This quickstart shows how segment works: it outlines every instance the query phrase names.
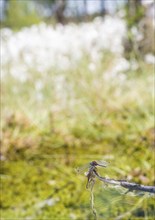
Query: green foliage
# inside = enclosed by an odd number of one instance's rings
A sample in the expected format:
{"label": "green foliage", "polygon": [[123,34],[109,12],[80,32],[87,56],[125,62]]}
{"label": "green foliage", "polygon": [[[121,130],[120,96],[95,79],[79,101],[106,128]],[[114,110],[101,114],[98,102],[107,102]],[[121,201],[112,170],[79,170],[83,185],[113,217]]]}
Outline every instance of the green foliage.
{"label": "green foliage", "polygon": [[[129,2],[126,6],[125,8],[126,12],[126,20],[129,28],[130,28],[135,25],[137,25],[140,20],[144,17],[145,9],[140,3],[134,3],[136,4],[132,6],[130,2],[130,0],[129,1]],[[134,7],[133,9],[130,7]],[[133,11],[133,13],[130,12]]]}
{"label": "green foliage", "polygon": [[135,25],[143,18],[144,14],[144,9],[142,6],[137,9],[139,10],[137,10],[135,15],[131,17],[132,16],[128,16],[127,19],[127,23],[129,27],[131,27]]}
{"label": "green foliage", "polygon": [[38,0],[40,3],[45,4],[51,5],[52,4],[56,2],[56,0]]}
{"label": "green foliage", "polygon": [[[127,59],[134,59],[136,60],[142,58],[143,56],[146,52],[142,51],[143,47],[149,47],[148,44],[145,43],[144,40],[145,39],[147,42],[151,40],[150,39],[144,35],[145,34],[141,31],[143,30],[138,30],[144,37],[144,38],[141,42],[137,42],[136,38],[133,33],[132,29],[133,27],[138,29],[139,25],[139,24],[144,18],[145,13],[145,9],[142,4],[138,0],[136,1],[128,0],[125,7],[126,16],[125,17],[128,29],[128,33],[125,40],[124,41],[124,45],[125,51],[124,49],[124,54]],[[152,36],[151,37],[152,39]],[[146,40],[145,38],[146,37]]]}
{"label": "green foliage", "polygon": [[16,0],[10,0],[9,3],[9,5],[6,14],[6,19],[3,25],[14,29],[18,29],[25,26],[29,26],[33,24],[39,23],[40,22],[40,18],[39,17],[34,9],[35,8],[31,8],[32,5],[28,3],[31,3],[25,0],[20,1]]}

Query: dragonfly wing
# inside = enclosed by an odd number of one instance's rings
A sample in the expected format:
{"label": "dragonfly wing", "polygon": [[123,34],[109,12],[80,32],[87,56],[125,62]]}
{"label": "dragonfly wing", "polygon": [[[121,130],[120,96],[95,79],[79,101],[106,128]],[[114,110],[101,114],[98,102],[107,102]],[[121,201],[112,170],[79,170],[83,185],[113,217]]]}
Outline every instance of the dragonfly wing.
{"label": "dragonfly wing", "polygon": [[88,169],[90,165],[89,163],[87,164],[85,164],[85,165],[81,167],[77,167],[76,170],[77,174],[81,174],[88,170]]}
{"label": "dragonfly wing", "polygon": [[108,166],[109,164],[107,161],[99,160],[98,159],[97,163],[104,166]]}

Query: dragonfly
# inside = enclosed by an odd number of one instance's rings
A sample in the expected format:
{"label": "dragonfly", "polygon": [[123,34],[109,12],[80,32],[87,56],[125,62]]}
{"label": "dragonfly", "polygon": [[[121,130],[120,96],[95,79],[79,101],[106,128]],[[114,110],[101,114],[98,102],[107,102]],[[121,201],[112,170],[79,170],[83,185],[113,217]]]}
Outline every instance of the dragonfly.
{"label": "dragonfly", "polygon": [[[87,183],[86,188],[90,190],[90,194],[91,208],[93,212],[94,216],[100,219],[104,217],[104,216],[108,216],[108,220],[114,217],[118,217],[118,212],[120,215],[120,217],[126,216],[129,212],[128,210],[135,209],[139,208],[140,205],[142,209],[143,207],[143,201],[147,201],[147,197],[142,196],[140,198],[132,192],[131,194],[126,194],[126,190],[119,186],[104,185],[93,188],[94,186],[96,177],[95,172],[99,166],[100,167],[106,168],[109,164],[108,162],[104,161],[91,161],[90,163],[86,164],[83,166],[76,169],[76,172],[79,174],[86,172],[87,179]],[[110,211],[114,206],[117,211],[115,214]],[[124,210],[122,212],[124,213],[120,214],[120,210]]]}
{"label": "dragonfly", "polygon": [[[77,168],[76,171],[78,174],[84,173],[86,176],[88,180],[87,183],[86,188],[93,188],[95,181],[95,171],[97,171],[97,167],[102,167],[106,168],[107,167],[109,163],[105,161],[91,161],[90,163],[83,165],[85,166],[79,167]],[[85,172],[86,171],[88,172]]]}
{"label": "dragonfly", "polygon": [[108,166],[110,164],[108,162],[100,160],[96,160],[98,161],[92,161],[88,163],[83,166],[76,168],[76,172],[79,174],[83,173],[87,170],[88,171],[91,167],[95,168],[99,166],[100,167],[104,167],[104,168]]}

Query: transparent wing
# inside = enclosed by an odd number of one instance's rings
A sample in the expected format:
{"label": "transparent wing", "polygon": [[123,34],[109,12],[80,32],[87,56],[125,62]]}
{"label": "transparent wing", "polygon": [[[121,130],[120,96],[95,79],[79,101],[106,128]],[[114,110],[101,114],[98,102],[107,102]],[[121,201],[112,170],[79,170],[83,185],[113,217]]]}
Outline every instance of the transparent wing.
{"label": "transparent wing", "polygon": [[109,162],[102,160],[97,160],[97,163],[103,166],[109,166]]}
{"label": "transparent wing", "polygon": [[86,173],[84,172],[88,171],[88,169],[90,166],[89,162],[88,164],[83,165],[85,166],[77,167],[75,170],[77,174],[79,174]]}

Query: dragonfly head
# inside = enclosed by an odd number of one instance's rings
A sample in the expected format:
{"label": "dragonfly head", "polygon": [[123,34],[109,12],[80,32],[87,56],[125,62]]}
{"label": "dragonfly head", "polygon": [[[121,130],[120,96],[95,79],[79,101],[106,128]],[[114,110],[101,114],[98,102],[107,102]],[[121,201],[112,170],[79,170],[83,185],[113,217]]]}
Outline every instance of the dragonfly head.
{"label": "dragonfly head", "polygon": [[94,166],[99,166],[99,164],[95,161],[93,161],[89,163],[91,164],[89,165]]}
{"label": "dragonfly head", "polygon": [[97,166],[106,167],[106,165],[102,164],[97,163],[99,162],[93,161],[89,163],[91,164],[89,165],[96,167]]}

